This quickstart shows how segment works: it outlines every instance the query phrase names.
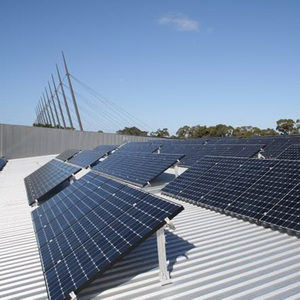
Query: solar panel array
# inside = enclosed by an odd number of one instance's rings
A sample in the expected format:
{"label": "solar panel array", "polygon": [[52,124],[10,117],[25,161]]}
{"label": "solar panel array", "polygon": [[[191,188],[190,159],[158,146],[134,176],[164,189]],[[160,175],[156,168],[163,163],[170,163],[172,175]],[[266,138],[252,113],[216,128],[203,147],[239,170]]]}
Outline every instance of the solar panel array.
{"label": "solar panel array", "polygon": [[75,149],[68,149],[57,156],[56,159],[63,160],[61,161],[66,161],[73,157],[76,154],[81,150]]}
{"label": "solar panel array", "polygon": [[2,170],[6,164],[7,162],[7,161],[4,157],[0,157],[0,171],[2,171]]}
{"label": "solar panel array", "polygon": [[41,167],[39,169],[32,173],[24,179],[27,193],[28,201],[29,205],[33,204],[37,200],[44,196],[59,185],[70,178],[74,174],[78,172],[82,168],[75,167],[67,164],[58,160],[53,159],[49,162]]}
{"label": "solar panel array", "polygon": [[184,156],[182,155],[161,154],[143,153],[123,151],[117,151],[112,154],[106,159],[102,162],[95,166],[93,169],[100,172],[114,177],[140,186],[145,186],[156,177],[172,166]]}
{"label": "solar panel array", "polygon": [[207,156],[195,164],[184,173],[173,181],[163,189],[163,194],[167,195],[201,206],[203,206],[234,215],[244,217],[255,221],[259,223],[266,223],[293,231],[300,231],[300,212],[297,198],[300,199],[300,195],[298,192],[300,188],[300,161],[284,160],[264,160],[243,158],[225,157],[211,157]]}
{"label": "solar panel array", "polygon": [[86,168],[90,166],[92,166],[99,161],[100,158],[104,157],[107,153],[108,152],[106,149],[102,151],[94,150],[83,150],[79,153],[72,157],[69,161],[70,163]]}
{"label": "solar panel array", "polygon": [[183,210],[182,206],[151,195],[140,190],[135,189],[99,175],[94,172],[90,172],[32,212],[32,218],[34,223],[49,299],[68,299],[71,292],[77,293],[84,287],[104,272],[143,241],[164,225],[166,217],[171,219]]}

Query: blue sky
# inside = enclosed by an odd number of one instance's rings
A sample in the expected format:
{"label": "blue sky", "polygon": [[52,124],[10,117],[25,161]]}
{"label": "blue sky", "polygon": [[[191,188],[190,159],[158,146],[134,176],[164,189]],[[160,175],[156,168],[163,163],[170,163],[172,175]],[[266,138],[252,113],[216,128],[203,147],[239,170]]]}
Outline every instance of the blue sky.
{"label": "blue sky", "polygon": [[[70,73],[135,116],[154,129],[166,127],[173,133],[182,125],[213,125],[222,123],[234,126],[245,125],[274,128],[279,118],[300,118],[300,0],[280,1],[275,0],[201,1],[153,1],[86,1],[2,0],[0,4],[0,30],[1,42],[0,53],[1,123],[31,125],[35,118],[35,107],[53,71],[56,77],[55,62],[63,70],[61,50],[65,51]],[[99,126],[95,115],[88,120],[89,109],[82,100],[78,100],[85,111],[83,118],[85,129],[96,130],[111,126],[113,130],[119,125],[105,123],[99,115]],[[84,93],[80,86],[74,81],[75,92]]]}

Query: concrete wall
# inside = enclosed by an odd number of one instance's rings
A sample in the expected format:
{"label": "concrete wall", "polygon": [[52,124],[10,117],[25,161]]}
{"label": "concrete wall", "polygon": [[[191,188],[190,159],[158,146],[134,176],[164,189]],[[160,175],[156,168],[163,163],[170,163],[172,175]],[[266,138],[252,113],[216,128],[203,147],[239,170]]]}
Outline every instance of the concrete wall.
{"label": "concrete wall", "polygon": [[152,140],[155,138],[132,136],[120,135],[108,133],[87,132],[55,129],[16,125],[0,124],[0,156],[3,156],[9,159],[56,154],[60,153],[68,149],[92,149],[101,144],[121,144],[127,141],[145,141]]}

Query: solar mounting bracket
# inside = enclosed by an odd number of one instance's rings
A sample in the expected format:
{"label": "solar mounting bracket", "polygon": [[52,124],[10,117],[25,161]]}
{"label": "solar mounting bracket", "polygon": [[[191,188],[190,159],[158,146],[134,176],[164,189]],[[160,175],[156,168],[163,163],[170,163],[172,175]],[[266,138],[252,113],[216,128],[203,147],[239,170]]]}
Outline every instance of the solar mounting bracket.
{"label": "solar mounting bracket", "polygon": [[260,151],[258,154],[258,158],[261,159],[265,159],[265,158],[261,153]]}
{"label": "solar mounting bracket", "polygon": [[32,203],[32,207],[38,207],[39,205],[38,201],[39,200],[35,199],[33,205]]}
{"label": "solar mounting bracket", "polygon": [[147,186],[151,187],[151,183],[149,182],[147,182]]}
{"label": "solar mounting bracket", "polygon": [[168,218],[165,219],[166,225],[164,225],[172,230],[175,230],[176,229],[174,223]]}
{"label": "solar mounting bracket", "polygon": [[175,177],[176,179],[179,175],[179,166],[178,165],[179,161],[175,164],[174,168],[175,172]]}
{"label": "solar mounting bracket", "polygon": [[69,292],[70,300],[76,300],[77,298],[77,297],[74,291],[73,290],[70,294]]}
{"label": "solar mounting bracket", "polygon": [[164,226],[161,228],[156,232],[157,242],[158,259],[159,263],[159,278],[162,286],[164,285],[171,284],[172,282],[170,278],[170,275],[167,269],[166,253],[165,242],[164,227],[166,226]]}
{"label": "solar mounting bracket", "polygon": [[72,175],[69,180],[70,184],[73,184],[75,180],[75,176],[73,175]]}

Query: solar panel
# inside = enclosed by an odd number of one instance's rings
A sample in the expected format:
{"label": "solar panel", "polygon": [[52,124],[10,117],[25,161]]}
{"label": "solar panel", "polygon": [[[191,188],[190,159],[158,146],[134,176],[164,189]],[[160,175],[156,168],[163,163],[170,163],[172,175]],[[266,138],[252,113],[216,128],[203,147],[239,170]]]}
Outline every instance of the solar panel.
{"label": "solar panel", "polygon": [[264,157],[269,158],[276,157],[284,151],[289,145],[289,139],[285,138],[277,138],[273,140],[273,142],[268,145],[264,148],[264,152],[262,153]]}
{"label": "solar panel", "polygon": [[121,145],[100,145],[93,149],[94,150],[101,151],[107,153],[109,153],[119,147]]}
{"label": "solar panel", "polygon": [[66,161],[70,159],[72,157],[81,150],[75,149],[68,149],[57,156],[56,159],[63,160],[61,161]]}
{"label": "solar panel", "polygon": [[[253,220],[257,222],[270,224],[274,226],[287,229],[299,233],[300,211],[299,201],[300,197],[300,161],[286,160],[264,160],[244,158],[238,158],[226,157],[214,164],[210,164],[206,169],[204,162],[210,157],[205,157],[202,162],[205,167],[201,168],[199,162],[194,165],[188,170],[173,181],[163,189],[163,194],[169,195],[182,200],[244,218]],[[189,174],[195,174],[191,177]]]}
{"label": "solar panel", "polygon": [[74,174],[78,172],[80,168],[69,165],[58,160],[53,159],[49,162],[28,176],[24,179],[29,205],[34,204],[35,200],[39,200],[44,197],[55,188],[70,178]]}
{"label": "solar panel", "polygon": [[2,170],[6,164],[7,162],[7,161],[4,157],[0,157],[0,171],[2,171]]}
{"label": "solar panel", "polygon": [[279,159],[297,160],[300,160],[300,145],[294,144],[292,144],[278,156],[276,157]]}
{"label": "solar panel", "polygon": [[205,156],[197,162],[194,165],[179,176],[162,189],[163,194],[171,196],[176,196],[182,190],[183,190],[197,179],[207,172],[207,171],[219,162],[224,157],[215,157]]}
{"label": "solar panel", "polygon": [[175,164],[179,160],[184,156],[182,155],[163,154],[141,153],[135,153],[124,151],[117,151],[101,162],[92,169],[100,172],[140,186],[146,186],[150,182],[156,177]]}
{"label": "solar panel", "polygon": [[235,158],[225,157],[219,161],[211,168],[201,176],[197,178],[178,192],[177,197],[180,197],[180,199],[187,199],[191,202],[196,203],[200,201],[201,197],[212,189],[223,180],[232,174],[232,173],[246,162],[246,159],[240,158]]}
{"label": "solar panel", "polygon": [[252,157],[258,153],[265,145],[263,144],[256,145],[252,144],[247,145],[241,144],[213,144],[211,145],[207,144],[198,148],[198,150],[193,153],[191,153],[183,158],[180,165],[187,167],[191,166],[197,161],[207,155],[214,156],[223,156],[246,157]]}
{"label": "solar panel", "polygon": [[84,150],[79,153],[71,158],[69,161],[70,163],[86,168],[90,166],[92,166],[99,161],[100,158],[104,157],[107,153],[108,152],[106,149],[102,151],[94,150]]}
{"label": "solar panel", "polygon": [[279,161],[272,169],[267,172],[255,183],[241,195],[226,207],[225,210],[243,216],[258,220],[291,190],[299,183],[300,177],[300,162],[296,161],[289,161]]}
{"label": "solar panel", "polygon": [[152,153],[158,150],[158,148],[162,145],[160,144],[153,144],[150,142],[128,142],[128,143],[121,145],[122,146],[118,148],[118,151],[122,151],[137,152]]}
{"label": "solar panel", "polygon": [[260,221],[271,225],[275,225],[285,229],[297,232],[300,232],[300,183],[292,189],[277,203],[268,211],[264,214]]}
{"label": "solar panel", "polygon": [[274,166],[279,162],[271,160],[246,159],[244,163],[232,174],[210,190],[210,191],[203,195],[199,201],[199,204],[207,206],[218,209],[224,209],[244,192],[247,190]]}
{"label": "solar panel", "polygon": [[[35,227],[49,299],[66,299],[71,292],[78,293],[87,284],[95,279],[142,242],[165,224],[165,218],[173,219],[184,207],[151,195],[143,191],[132,188],[90,172],[78,180],[76,189],[67,188],[67,196],[61,196],[60,200],[49,200],[53,205],[44,210],[43,205],[33,212],[32,216]],[[50,227],[54,231],[52,235],[45,238],[39,233]],[[76,197],[83,187],[87,191],[85,198],[81,194]]]}

